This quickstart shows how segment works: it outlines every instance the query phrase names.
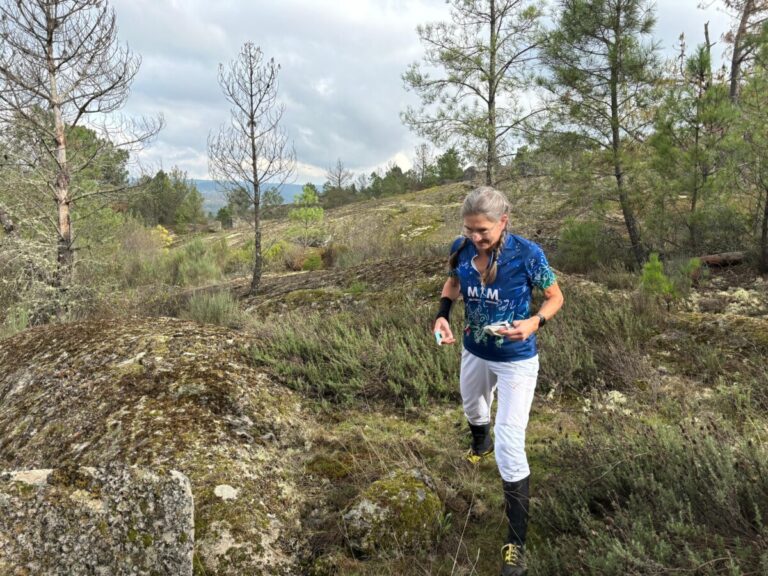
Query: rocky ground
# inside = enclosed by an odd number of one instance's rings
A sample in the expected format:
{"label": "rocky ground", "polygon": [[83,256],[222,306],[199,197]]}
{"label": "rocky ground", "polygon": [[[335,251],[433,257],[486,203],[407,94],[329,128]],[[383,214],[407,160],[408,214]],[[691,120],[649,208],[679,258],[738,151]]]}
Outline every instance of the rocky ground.
{"label": "rocky ground", "polygon": [[176,469],[189,476],[195,499],[196,562],[203,573],[230,574],[296,574],[301,551],[301,502],[295,487],[305,452],[306,418],[300,397],[249,367],[244,337],[230,331],[163,318],[129,318],[36,328],[0,343],[0,469],[54,468],[69,462],[95,467],[115,462],[158,469]]}
{"label": "rocky ground", "polygon": [[[178,469],[190,478],[195,500],[195,574],[311,575],[354,574],[481,574],[495,566],[499,530],[504,527],[497,475],[492,462],[480,468],[467,467],[461,458],[469,438],[458,401],[411,405],[369,401],[337,405],[303,395],[268,365],[254,363],[252,351],[284,314],[334,313],[351,310],[364,314],[378,304],[393,310],[416,303],[425,309],[436,303],[444,276],[444,255],[420,250],[426,245],[446,245],[455,235],[459,201],[466,189],[459,185],[335,210],[327,217],[333,235],[344,234],[353,250],[364,250],[374,232],[405,249],[396,256],[366,253],[359,263],[343,269],[265,274],[259,295],[246,297],[248,278],[239,278],[210,290],[230,289],[238,296],[249,323],[239,331],[167,318],[121,317],[33,328],[0,342],[0,470],[54,468],[69,463],[98,467],[107,463],[137,464],[160,470]],[[593,393],[577,393],[545,371],[528,430],[529,457],[541,485],[558,474],[552,467],[552,444],[561,438],[579,438],[595,411],[650,420],[673,418],[691,408],[701,413],[720,410],[733,382],[722,375],[755,373],[768,350],[768,282],[745,266],[710,271],[684,300],[673,303],[659,332],[639,345],[637,366],[614,362],[623,390],[613,389],[596,376]],[[613,290],[587,276],[560,275],[568,304],[541,342],[552,352],[581,302],[588,298],[630,301],[634,287],[625,278]],[[558,234],[555,220],[539,219],[541,205],[519,201],[514,207],[516,231],[544,242]],[[212,241],[225,235],[233,246],[246,241],[247,231],[230,231],[210,236]],[[274,238],[285,232],[287,223],[267,223]],[[531,528],[534,545],[544,537],[536,525]]]}

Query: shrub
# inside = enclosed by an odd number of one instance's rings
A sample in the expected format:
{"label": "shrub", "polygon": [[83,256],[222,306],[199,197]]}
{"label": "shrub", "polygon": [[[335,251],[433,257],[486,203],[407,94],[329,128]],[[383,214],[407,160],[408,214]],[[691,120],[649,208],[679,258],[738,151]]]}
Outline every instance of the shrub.
{"label": "shrub", "polygon": [[3,323],[0,326],[0,339],[8,337],[24,330],[28,327],[30,322],[29,313],[24,307],[15,307],[8,311]]}
{"label": "shrub", "polygon": [[553,262],[559,267],[568,272],[584,273],[594,269],[599,265],[605,265],[623,258],[623,254],[619,240],[597,221],[583,221],[567,220],[561,231],[557,250],[553,255]]}
{"label": "shrub", "polygon": [[703,266],[700,258],[687,258],[689,259],[673,260],[669,266],[669,276],[674,288],[674,292],[681,297],[685,297],[690,293],[691,287],[706,275],[706,270]]}
{"label": "shrub", "polygon": [[304,249],[296,245],[288,245],[282,255],[284,268],[289,271],[302,271],[306,255],[306,253]]}
{"label": "shrub", "polygon": [[640,288],[642,292],[649,296],[663,299],[668,305],[677,295],[673,284],[664,272],[663,265],[659,259],[658,254],[652,252],[648,261],[644,264],[640,281]]}
{"label": "shrub", "polygon": [[580,394],[590,389],[606,387],[618,389],[630,389],[647,376],[649,368],[646,356],[649,340],[660,331],[664,316],[655,301],[643,299],[640,295],[634,295],[629,298],[599,291],[581,290],[575,286],[568,285],[563,289],[568,295],[565,307],[537,336],[542,357],[540,373],[540,386],[545,392],[549,389],[568,389]]}
{"label": "shrub", "polygon": [[675,426],[652,426],[622,418],[602,416],[590,422],[589,435],[582,443],[562,442],[553,451],[558,472],[551,477],[532,514],[543,542],[532,555],[531,574],[575,574],[628,575],[687,573],[704,575],[727,574],[768,574],[768,454],[763,444],[740,437],[716,421],[688,421]]}
{"label": "shrub", "polygon": [[173,237],[170,231],[161,225],[157,224],[152,230],[154,235],[164,249],[168,250],[173,243]]}
{"label": "shrub", "polygon": [[[429,399],[440,398],[456,399],[459,362],[455,347],[437,346],[429,330],[434,311],[431,306],[427,308],[400,301],[391,303],[384,301],[369,306],[364,313],[341,312],[333,315],[289,313],[277,320],[260,323],[256,328],[258,341],[252,348],[253,359],[259,365],[271,370],[288,385],[309,395],[342,403],[358,398],[383,399],[401,406],[426,403]],[[455,318],[461,318],[461,313],[456,311]],[[456,333],[460,335],[460,328],[455,327]]]}
{"label": "shrub", "polygon": [[321,252],[321,256],[324,268],[329,269],[334,268],[337,264],[340,256],[344,254],[348,249],[346,246],[335,243],[330,243],[323,247]]}
{"label": "shrub", "polygon": [[741,250],[750,241],[749,224],[749,218],[736,208],[724,202],[712,202],[707,207],[698,210],[690,219],[689,226],[695,228],[697,236],[695,249],[707,253],[714,253]]}
{"label": "shrub", "polygon": [[192,241],[176,252],[171,255],[170,266],[170,279],[172,284],[180,286],[196,286],[220,280],[223,275],[221,264],[221,260],[216,257],[215,248],[208,248],[203,241],[198,238]]}
{"label": "shrub", "polygon": [[609,264],[600,264],[593,270],[589,272],[588,276],[591,280],[600,284],[611,290],[617,289],[626,290],[632,290],[636,288],[637,284],[637,275],[628,269],[623,263],[618,262],[614,262]]}
{"label": "shrub", "polygon": [[313,252],[306,255],[301,269],[305,271],[310,271],[319,270],[323,268],[323,262],[320,254],[316,252]]}
{"label": "shrub", "polygon": [[[336,263],[337,268],[347,268],[384,258],[415,256],[423,256],[427,250],[432,250],[432,245],[419,240],[409,241],[403,238],[394,227],[377,234],[376,240],[372,241],[370,235],[364,234],[355,235],[348,238],[342,238],[343,249],[339,251]],[[440,257],[446,257],[448,246],[440,245],[437,250]]]}
{"label": "shrub", "polygon": [[253,250],[254,242],[250,242],[243,246],[232,250],[227,255],[224,267],[224,272],[228,274],[246,274],[252,271],[254,262],[254,252]]}
{"label": "shrub", "polygon": [[[266,267],[275,267],[276,265],[281,268],[284,267],[284,261],[285,255],[290,246],[288,243],[283,240],[278,240],[263,250],[262,256]],[[249,246],[251,254],[253,254],[253,242],[251,242]]]}
{"label": "shrub", "polygon": [[194,295],[189,301],[187,305],[186,310],[181,313],[182,317],[204,324],[213,324],[231,327],[238,327],[242,325],[243,317],[237,303],[229,292],[219,292],[212,294],[202,294]]}

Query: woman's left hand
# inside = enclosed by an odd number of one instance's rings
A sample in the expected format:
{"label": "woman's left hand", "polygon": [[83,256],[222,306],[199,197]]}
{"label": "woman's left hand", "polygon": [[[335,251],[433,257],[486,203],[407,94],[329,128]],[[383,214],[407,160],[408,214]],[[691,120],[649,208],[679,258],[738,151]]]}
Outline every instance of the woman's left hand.
{"label": "woman's left hand", "polygon": [[511,340],[518,341],[526,340],[527,338],[537,330],[539,321],[536,317],[523,320],[516,320],[512,322],[512,327],[504,330],[500,330],[499,334]]}

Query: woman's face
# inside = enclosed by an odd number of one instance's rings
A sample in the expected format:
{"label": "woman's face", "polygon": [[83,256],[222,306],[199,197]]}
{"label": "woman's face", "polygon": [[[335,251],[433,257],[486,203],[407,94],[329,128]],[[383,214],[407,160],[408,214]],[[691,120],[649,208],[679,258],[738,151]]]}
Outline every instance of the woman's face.
{"label": "woman's face", "polygon": [[490,250],[499,240],[501,235],[507,224],[508,218],[506,214],[502,215],[501,219],[497,221],[490,220],[484,215],[466,215],[463,220],[463,234],[470,239],[478,250]]}

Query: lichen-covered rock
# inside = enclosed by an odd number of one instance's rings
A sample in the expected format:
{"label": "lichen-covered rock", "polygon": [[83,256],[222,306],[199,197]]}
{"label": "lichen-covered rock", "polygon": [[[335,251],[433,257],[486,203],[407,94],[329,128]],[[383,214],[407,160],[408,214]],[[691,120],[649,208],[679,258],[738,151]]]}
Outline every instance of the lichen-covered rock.
{"label": "lichen-covered rock", "polygon": [[418,470],[393,472],[385,478],[375,482],[363,492],[354,504],[343,516],[346,535],[351,549],[362,556],[388,557],[403,552],[428,548],[435,543],[443,505],[430,478]]}
{"label": "lichen-covered rock", "polygon": [[693,291],[682,304],[683,308],[691,312],[713,312],[728,315],[738,315],[754,317],[765,317],[768,313],[768,293],[762,283],[755,283],[754,287],[748,288],[741,287],[701,292]]}
{"label": "lichen-covered rock", "polygon": [[194,535],[192,493],[188,478],[175,471],[159,476],[142,469],[111,466],[102,469],[79,468],[21,471],[0,473],[0,575],[40,574],[73,576],[97,574],[116,576],[134,574],[191,576]]}
{"label": "lichen-covered rock", "polygon": [[302,462],[308,419],[297,395],[252,367],[247,350],[252,343],[236,331],[166,318],[122,318],[34,328],[0,342],[0,470],[58,468],[68,464],[98,467],[110,462],[147,467],[158,472],[177,469],[190,479],[195,499],[195,568],[202,574],[272,576],[301,574],[297,551],[307,549],[301,528],[302,490],[296,488],[302,480]]}

